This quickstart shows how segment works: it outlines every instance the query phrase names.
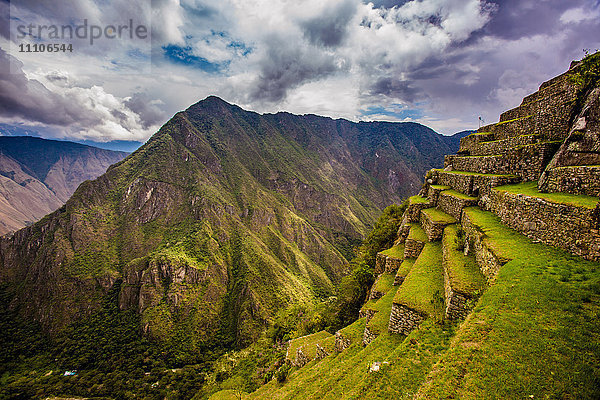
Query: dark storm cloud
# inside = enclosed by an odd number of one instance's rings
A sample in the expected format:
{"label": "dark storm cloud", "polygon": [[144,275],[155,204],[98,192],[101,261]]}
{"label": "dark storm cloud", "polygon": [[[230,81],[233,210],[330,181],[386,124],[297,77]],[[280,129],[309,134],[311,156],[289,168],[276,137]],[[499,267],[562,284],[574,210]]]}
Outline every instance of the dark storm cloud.
{"label": "dark storm cloud", "polygon": [[305,47],[292,45],[278,38],[269,39],[267,55],[261,60],[260,72],[254,88],[250,94],[250,99],[271,102],[277,102],[285,99],[287,92],[303,83],[326,77],[338,71],[334,58],[311,47]]}
{"label": "dark storm cloud", "polygon": [[349,22],[356,13],[357,5],[354,1],[348,0],[338,4],[334,7],[330,7],[321,15],[301,23],[301,27],[303,28],[305,37],[314,45],[322,45],[328,47],[337,47],[342,43],[347,34]]}
{"label": "dark storm cloud", "polygon": [[139,116],[145,130],[156,124],[163,122],[167,119],[167,114],[151,102],[151,98],[147,94],[138,92],[133,94],[129,100],[125,101],[125,105],[132,111]]}
{"label": "dark storm cloud", "polygon": [[371,95],[383,95],[388,97],[402,100],[403,102],[414,103],[422,94],[417,88],[413,87],[410,81],[404,81],[397,79],[388,77],[384,77],[377,80],[371,87]]}
{"label": "dark storm cloud", "polygon": [[9,11],[10,7],[8,1],[0,0],[0,36],[8,39],[10,36],[10,32]]}
{"label": "dark storm cloud", "polygon": [[68,126],[76,122],[89,125],[98,124],[100,121],[89,114],[85,108],[79,106],[76,101],[71,101],[67,98],[56,94],[46,88],[43,84],[36,80],[28,79],[22,71],[22,63],[7,54],[4,50],[0,49],[0,115],[6,117],[17,117],[31,121],[54,125]]}
{"label": "dark storm cloud", "polygon": [[488,2],[497,5],[493,18],[484,29],[485,35],[489,35],[505,39],[513,40],[528,36],[539,34],[548,34],[563,29],[560,17],[566,10],[583,6],[592,6],[597,1],[583,0],[548,0],[541,2],[538,0],[492,0]]}

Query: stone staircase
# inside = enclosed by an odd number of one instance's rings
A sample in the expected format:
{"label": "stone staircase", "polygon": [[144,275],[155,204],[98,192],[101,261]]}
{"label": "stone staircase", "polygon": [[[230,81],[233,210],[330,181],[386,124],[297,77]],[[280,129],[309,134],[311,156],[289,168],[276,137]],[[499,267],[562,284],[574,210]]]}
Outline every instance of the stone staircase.
{"label": "stone staircase", "polygon": [[568,77],[580,67],[575,64],[570,71],[541,85],[538,91],[526,97],[519,106],[502,114],[499,122],[482,127],[477,132],[462,139],[458,154],[446,156],[443,169],[429,170],[419,195],[410,197],[393,247],[378,254],[375,271],[377,278],[361,311],[359,320],[330,337],[322,336],[294,348],[296,364],[327,354],[331,349],[340,352],[357,342],[367,346],[383,333],[408,335],[426,319],[456,321],[465,318],[486,288],[493,283],[500,269],[518,253],[489,240],[489,221],[482,221],[482,215],[495,215],[500,222],[535,241],[555,246],[590,260],[600,261],[600,92],[600,88],[583,95]]}

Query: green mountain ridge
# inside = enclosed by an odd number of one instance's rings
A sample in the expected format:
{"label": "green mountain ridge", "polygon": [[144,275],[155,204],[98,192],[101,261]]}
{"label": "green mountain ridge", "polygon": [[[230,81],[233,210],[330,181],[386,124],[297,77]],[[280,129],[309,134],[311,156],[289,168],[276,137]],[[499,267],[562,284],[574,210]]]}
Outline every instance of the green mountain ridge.
{"label": "green mountain ridge", "polygon": [[210,97],[175,115],[142,147],[96,180],[84,182],[61,209],[2,241],[0,283],[9,285],[14,292],[13,306],[19,308],[21,314],[40,322],[45,330],[55,335],[75,320],[99,310],[101,300],[115,284],[120,283],[119,308],[140,314],[142,328],[150,338],[199,354],[207,346],[222,343],[243,346],[256,338],[278,310],[291,304],[307,304],[334,294],[335,286],[345,274],[352,249],[369,230],[384,204],[396,202],[417,188],[419,174],[439,163],[449,148],[438,134],[418,124],[356,123],[308,115],[303,117],[285,113],[259,115],[229,104],[216,97]]}
{"label": "green mountain ridge", "polygon": [[[110,165],[125,158],[128,153],[111,151],[70,142],[51,140],[24,136],[0,137],[0,236],[15,231],[34,222],[63,205],[83,181],[95,178],[104,173]],[[0,125],[0,130],[5,129]]]}

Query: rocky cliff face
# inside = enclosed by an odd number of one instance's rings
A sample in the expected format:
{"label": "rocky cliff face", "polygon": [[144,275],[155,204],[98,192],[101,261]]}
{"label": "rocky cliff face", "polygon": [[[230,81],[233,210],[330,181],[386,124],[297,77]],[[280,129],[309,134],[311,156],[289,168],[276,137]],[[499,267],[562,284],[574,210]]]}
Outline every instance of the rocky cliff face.
{"label": "rocky cliff face", "polygon": [[100,298],[120,279],[119,307],[139,311],[146,333],[161,340],[200,347],[217,338],[244,343],[256,336],[275,311],[291,303],[304,302],[331,295],[334,285],[345,272],[346,256],[374,221],[381,206],[398,201],[418,187],[420,174],[441,162],[441,155],[450,149],[438,134],[418,124],[357,123],[314,116],[295,116],[290,114],[258,115],[211,97],[174,116],[146,145],[93,181],[83,182],[65,206],[35,224],[2,241],[0,282],[15,285],[15,301],[25,314],[41,321],[48,330],[55,331],[98,308]]}
{"label": "rocky cliff face", "polygon": [[94,179],[104,173],[109,166],[123,159],[128,153],[105,150],[69,142],[54,141],[31,137],[0,137],[0,236],[15,231],[35,222],[64,204],[75,191],[79,184],[85,180]]}

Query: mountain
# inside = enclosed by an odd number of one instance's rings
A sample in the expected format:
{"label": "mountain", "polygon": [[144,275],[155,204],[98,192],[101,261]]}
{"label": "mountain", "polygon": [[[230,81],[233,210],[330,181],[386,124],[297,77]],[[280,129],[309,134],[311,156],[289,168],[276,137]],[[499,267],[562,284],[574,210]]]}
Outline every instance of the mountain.
{"label": "mountain", "polygon": [[456,153],[458,151],[461,139],[475,132],[474,130],[466,130],[464,131],[458,132],[452,135],[448,136],[444,136],[443,138],[447,145],[451,148],[452,152],[452,153]]}
{"label": "mountain", "polygon": [[71,142],[48,140],[34,137],[17,136],[13,137],[0,137],[0,235],[15,231],[38,220],[63,205],[75,191],[79,184],[85,180],[94,179],[104,173],[109,166],[125,158],[127,153],[104,150]]}
{"label": "mountain", "polygon": [[[258,391],[249,385],[236,385],[233,379],[219,386],[224,390],[211,395],[210,400],[234,398],[242,390],[244,399],[350,399],[359,398],[464,399],[492,399],[545,398],[600,399],[600,329],[598,318],[600,307],[600,52],[572,65],[569,71],[542,84],[538,91],[525,97],[520,105],[501,114],[499,122],[481,127],[478,131],[461,139],[457,154],[445,156],[444,168],[428,171],[420,194],[411,197],[402,217],[393,246],[377,254],[375,269],[376,279],[355,323],[336,331],[314,331],[288,341],[286,361]],[[241,361],[231,374],[243,372]]]}
{"label": "mountain", "polygon": [[[419,176],[432,167],[441,165],[443,154],[451,150],[442,137],[430,129],[416,123],[356,123],[311,115],[299,116],[286,113],[260,115],[229,104],[216,97],[210,97],[175,115],[142,147],[95,180],[82,183],[64,207],[2,241],[0,282],[14,289],[12,304],[25,316],[41,323],[46,331],[55,334],[73,322],[100,309],[103,297],[116,292],[121,310],[131,310],[141,316],[141,325],[149,338],[199,352],[206,346],[221,343],[247,344],[259,335],[277,311],[291,304],[307,304],[334,294],[334,287],[347,272],[347,263],[353,248],[369,230],[385,204],[399,202],[421,188]],[[47,162],[32,173],[42,176],[52,163]]]}

